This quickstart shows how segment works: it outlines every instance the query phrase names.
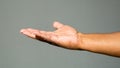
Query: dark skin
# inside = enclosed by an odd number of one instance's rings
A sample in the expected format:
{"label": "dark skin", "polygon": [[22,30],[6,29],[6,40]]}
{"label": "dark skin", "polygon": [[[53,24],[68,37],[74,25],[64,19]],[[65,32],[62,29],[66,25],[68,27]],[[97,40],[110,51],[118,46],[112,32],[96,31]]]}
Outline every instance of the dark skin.
{"label": "dark skin", "polygon": [[21,33],[31,38],[39,40],[45,42],[53,44],[64,48],[76,50],[81,50],[79,49],[90,51],[92,52],[104,54],[114,56],[120,57],[120,32],[118,32],[107,34],[84,34],[80,32],[79,32],[74,28],[70,26],[62,24],[59,22],[54,22],[53,27],[57,30],[53,31],[45,31],[29,28],[23,29],[22,28]]}

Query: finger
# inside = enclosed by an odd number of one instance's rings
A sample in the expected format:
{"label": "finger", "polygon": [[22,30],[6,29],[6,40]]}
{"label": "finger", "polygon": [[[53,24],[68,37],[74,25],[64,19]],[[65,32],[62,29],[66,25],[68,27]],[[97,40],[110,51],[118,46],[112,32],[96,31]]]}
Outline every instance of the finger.
{"label": "finger", "polygon": [[36,32],[35,35],[36,35],[36,39],[50,43],[49,42],[55,43],[55,40],[57,40],[56,37],[56,35],[52,32],[40,31],[41,32]]}
{"label": "finger", "polygon": [[53,32],[39,30],[31,28],[28,28],[27,30],[36,35],[43,35],[41,34],[45,35],[48,34],[49,35]]}
{"label": "finger", "polygon": [[62,23],[58,22],[54,22],[53,27],[57,29],[58,29],[64,26]]}
{"label": "finger", "polygon": [[41,32],[35,32],[36,38],[42,40],[50,41],[50,34],[48,34],[48,33],[44,31],[39,31]]}
{"label": "finger", "polygon": [[25,35],[32,38],[35,38],[35,34],[30,31],[26,29],[21,29],[21,31],[20,32]]}
{"label": "finger", "polygon": [[30,28],[28,28],[26,29],[32,33],[40,32],[41,31],[36,29]]}

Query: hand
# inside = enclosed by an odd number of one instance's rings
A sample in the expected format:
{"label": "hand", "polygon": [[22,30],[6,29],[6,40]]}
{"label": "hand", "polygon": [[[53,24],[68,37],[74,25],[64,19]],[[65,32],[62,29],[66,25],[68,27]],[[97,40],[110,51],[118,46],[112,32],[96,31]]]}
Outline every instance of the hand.
{"label": "hand", "polygon": [[20,32],[27,36],[32,38],[35,39],[49,43],[55,44],[55,45],[66,48],[71,49],[80,49],[80,46],[78,44],[80,43],[80,39],[78,39],[79,37],[78,36],[78,32],[73,28],[67,25],[64,25],[58,22],[54,22],[53,27],[57,29],[56,30],[52,32],[44,31],[39,30],[30,28],[20,30],[22,31]]}

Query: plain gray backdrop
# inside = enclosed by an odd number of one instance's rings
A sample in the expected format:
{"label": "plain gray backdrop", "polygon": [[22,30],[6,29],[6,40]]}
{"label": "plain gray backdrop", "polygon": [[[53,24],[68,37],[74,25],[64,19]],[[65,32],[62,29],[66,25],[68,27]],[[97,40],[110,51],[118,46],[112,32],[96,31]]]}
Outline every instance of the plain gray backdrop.
{"label": "plain gray backdrop", "polygon": [[55,21],[59,21],[63,23],[64,24],[70,25],[77,29],[79,31],[83,33],[108,33],[113,32],[120,31],[120,0],[0,0],[0,68],[120,68],[120,58],[104,55],[83,51],[69,50],[61,48],[42,42],[28,38],[25,36],[19,33],[20,29],[29,27],[44,30],[49,30],[51,31],[55,29],[52,26],[53,22]]}

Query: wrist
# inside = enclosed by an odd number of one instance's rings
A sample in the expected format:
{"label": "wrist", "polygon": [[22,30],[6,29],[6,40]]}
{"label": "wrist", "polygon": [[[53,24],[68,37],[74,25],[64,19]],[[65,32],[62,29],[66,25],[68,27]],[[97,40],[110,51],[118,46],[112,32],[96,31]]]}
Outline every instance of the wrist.
{"label": "wrist", "polygon": [[78,49],[84,50],[84,37],[83,39],[84,35],[85,34],[79,33],[77,33],[78,38],[77,36],[78,39],[77,44],[78,45]]}

